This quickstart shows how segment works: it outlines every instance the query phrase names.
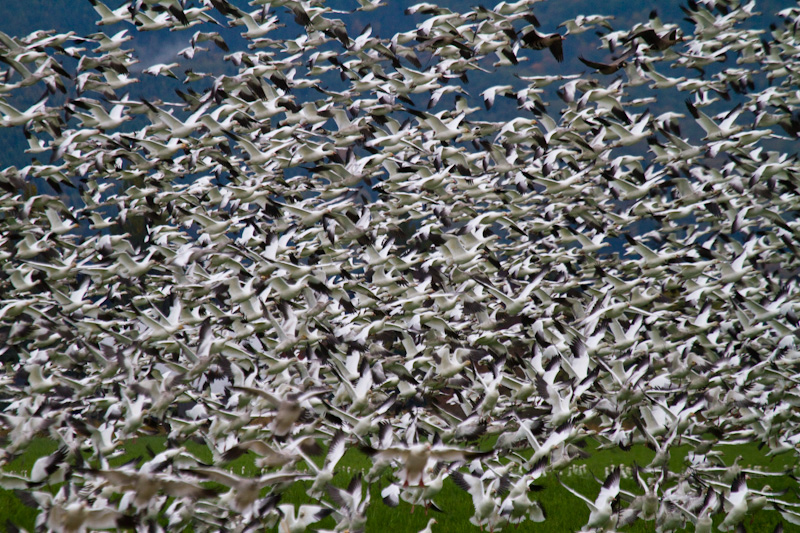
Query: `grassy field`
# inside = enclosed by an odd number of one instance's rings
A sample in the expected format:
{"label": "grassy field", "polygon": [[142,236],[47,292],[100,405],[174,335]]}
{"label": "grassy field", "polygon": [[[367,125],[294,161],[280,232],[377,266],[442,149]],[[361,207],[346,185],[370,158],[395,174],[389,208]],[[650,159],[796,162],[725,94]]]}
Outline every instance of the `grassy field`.
{"label": "grassy field", "polygon": [[[435,501],[444,512],[440,513],[417,507],[413,512],[410,505],[402,501],[398,508],[389,508],[380,501],[380,491],[390,480],[386,479],[371,486],[371,505],[368,512],[368,532],[392,531],[415,532],[425,527],[429,518],[434,517],[438,523],[433,526],[433,531],[452,532],[479,530],[468,521],[473,513],[471,499],[449,479]],[[619,449],[598,449],[591,442],[586,450],[591,454],[590,458],[575,461],[574,465],[562,472],[561,479],[575,489],[593,499],[600,490],[591,473],[603,479],[608,469],[623,465],[622,488],[639,493],[635,481],[628,475],[633,464],[646,465],[654,458],[654,452],[643,446],[637,446],[626,452]],[[547,513],[547,521],[538,524],[528,521],[516,528],[509,526],[506,530],[524,532],[554,532],[577,531],[586,523],[589,513],[586,505],[560,485],[554,476],[546,476],[542,482],[546,489],[534,494]],[[754,445],[729,446],[723,458],[728,465],[739,455],[739,465],[760,467],[767,471],[780,471],[794,467],[793,457],[789,454],[768,458]],[[9,521],[32,532],[37,511],[25,506],[12,491],[0,490],[0,529]],[[7,465],[6,471],[28,473],[37,458],[54,452],[58,446],[53,441],[38,439],[33,442],[28,451]],[[356,449],[349,449],[339,464],[339,472],[334,480],[335,485],[345,486],[356,472],[370,469],[371,460]],[[163,451],[165,444],[163,437],[141,437],[125,444],[125,454],[112,460],[112,464],[120,464],[138,457],[148,457],[148,447],[155,452]],[[747,530],[753,532],[771,532],[781,519],[776,511],[761,511],[745,520]],[[284,493],[281,502],[295,504],[310,503],[305,491],[310,483],[297,483]],[[232,472],[256,475],[253,455],[246,455],[227,465]],[[670,471],[679,471],[684,467],[688,446],[672,448]],[[797,483],[788,476],[769,479],[769,484],[773,490],[789,489],[793,495]],[[186,447],[201,460],[211,460],[211,452],[203,445],[187,442]],[[623,531],[640,532],[654,532],[654,523],[640,521]],[[316,524],[316,528],[326,529],[335,527],[334,519],[330,517]],[[765,480],[754,477],[747,483],[750,488],[761,488]],[[784,531],[799,531],[797,527],[784,522]],[[686,531],[693,531],[693,526],[688,522]],[[722,520],[718,516],[715,525]]]}

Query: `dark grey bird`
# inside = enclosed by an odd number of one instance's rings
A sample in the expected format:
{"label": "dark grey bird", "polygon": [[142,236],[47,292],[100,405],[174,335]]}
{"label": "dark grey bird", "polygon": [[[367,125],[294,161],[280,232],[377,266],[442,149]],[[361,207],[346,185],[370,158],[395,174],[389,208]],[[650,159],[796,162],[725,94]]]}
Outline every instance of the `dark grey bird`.
{"label": "dark grey bird", "polygon": [[541,35],[534,29],[532,29],[524,34],[521,38],[525,46],[537,50],[549,49],[558,62],[563,62],[564,59],[562,42],[567,38],[558,33],[554,33],[549,35]]}
{"label": "dark grey bird", "polygon": [[627,66],[627,58],[634,54],[636,48],[631,48],[623,54],[610,63],[603,63],[590,60],[587,59],[582,56],[579,56],[579,60],[586,65],[603,74],[610,75]]}

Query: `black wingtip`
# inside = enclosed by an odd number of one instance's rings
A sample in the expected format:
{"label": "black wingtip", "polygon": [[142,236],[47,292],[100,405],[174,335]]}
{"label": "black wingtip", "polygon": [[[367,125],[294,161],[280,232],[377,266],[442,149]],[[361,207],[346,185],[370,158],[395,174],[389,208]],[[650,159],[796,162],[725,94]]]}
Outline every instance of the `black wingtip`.
{"label": "black wingtip", "polygon": [[692,115],[695,119],[699,118],[699,114],[695,106],[691,101],[690,99],[685,99],[685,104],[687,108]]}

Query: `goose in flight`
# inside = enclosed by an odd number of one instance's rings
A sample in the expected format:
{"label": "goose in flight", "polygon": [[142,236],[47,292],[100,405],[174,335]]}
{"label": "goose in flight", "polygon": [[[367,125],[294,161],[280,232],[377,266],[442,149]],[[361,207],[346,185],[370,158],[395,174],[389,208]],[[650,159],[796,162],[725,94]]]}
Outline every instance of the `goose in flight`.
{"label": "goose in flight", "polygon": [[279,531],[289,533],[301,533],[307,531],[309,526],[325,518],[335,511],[331,508],[317,505],[303,504],[296,507],[292,504],[282,504],[277,506],[281,517]]}
{"label": "goose in flight", "polygon": [[465,461],[486,457],[493,454],[493,451],[472,451],[429,442],[405,446],[394,446],[379,450],[366,446],[362,446],[361,450],[368,455],[380,461],[386,461],[396,459],[401,461],[401,472],[400,477],[403,481],[403,486],[416,485],[425,486],[424,475],[428,467],[440,461],[450,462]]}
{"label": "goose in flight", "polygon": [[458,487],[466,491],[471,495],[475,511],[469,522],[476,525],[482,529],[487,525],[492,532],[497,525],[507,522],[507,517],[501,514],[502,503],[497,494],[497,481],[502,487],[502,481],[495,479],[487,483],[480,477],[469,474],[463,474],[458,471],[451,473],[451,477]]}
{"label": "goose in flight", "polygon": [[653,28],[648,28],[634,33],[623,41],[626,43],[638,38],[642,38],[648,45],[651,50],[663,51],[684,40],[684,37],[678,35],[678,31],[677,28],[660,36]]}
{"label": "goose in flight", "polygon": [[593,501],[564,483],[559,479],[559,483],[573,494],[585,502],[589,506],[590,514],[586,527],[589,528],[603,528],[609,523],[614,513],[612,504],[619,494],[620,488],[620,469],[618,465],[608,476],[602,486],[597,498]]}
{"label": "goose in flight", "polygon": [[531,29],[521,37],[523,42],[526,47],[537,50],[549,49],[555,59],[559,62],[563,62],[564,58],[562,44],[566,37],[558,33],[554,33],[549,35],[540,35],[535,29]]}
{"label": "goose in flight", "polygon": [[336,506],[335,510],[340,528],[344,527],[346,531],[364,531],[367,518],[366,513],[370,500],[370,491],[363,492],[363,484],[361,472],[351,479],[347,489],[343,489],[330,484],[327,485],[328,494],[333,502]]}
{"label": "goose in flight", "polygon": [[270,427],[274,436],[280,439],[286,438],[291,432],[294,425],[300,418],[304,410],[302,403],[311,398],[327,393],[328,391],[324,389],[315,389],[299,393],[291,393],[286,395],[282,400],[277,398],[270,393],[260,389],[251,387],[234,387],[232,389],[265,399],[277,410]]}
{"label": "goose in flight", "polygon": [[182,470],[183,473],[190,474],[202,479],[213,481],[231,489],[220,501],[229,501],[233,509],[239,512],[244,513],[251,509],[253,505],[259,497],[261,490],[266,487],[299,480],[312,479],[313,475],[296,472],[279,472],[266,474],[259,477],[251,478],[241,477],[219,468],[213,467],[198,467]]}
{"label": "goose in flight", "polygon": [[104,479],[106,483],[120,493],[127,493],[129,497],[124,497],[120,504],[122,510],[132,499],[133,503],[138,509],[150,504],[159,492],[175,498],[189,498],[193,499],[206,498],[216,495],[215,490],[202,487],[181,477],[149,471],[80,469],[75,469],[85,475]]}
{"label": "goose in flight", "polygon": [[631,48],[620,56],[610,63],[602,63],[587,59],[582,56],[578,56],[580,61],[591,68],[602,74],[608,75],[616,73],[618,70],[627,66],[627,58],[635,53],[635,48]]}

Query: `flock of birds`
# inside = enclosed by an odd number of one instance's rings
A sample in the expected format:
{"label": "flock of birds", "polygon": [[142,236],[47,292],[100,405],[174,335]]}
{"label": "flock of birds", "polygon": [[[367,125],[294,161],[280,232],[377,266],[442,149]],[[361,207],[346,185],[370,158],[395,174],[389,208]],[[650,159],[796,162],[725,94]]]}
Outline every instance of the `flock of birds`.
{"label": "flock of birds", "polygon": [[[728,445],[755,442],[766,456],[800,453],[800,415],[798,159],[776,147],[795,144],[800,128],[800,6],[780,10],[771,29],[747,26],[757,14],[753,0],[689,0],[681,23],[663,22],[656,13],[626,29],[607,16],[580,16],[564,23],[536,19],[536,0],[521,0],[457,12],[426,2],[407,8],[417,28],[385,37],[365,26],[356,36],[346,14],[314,0],[255,0],[243,8],[228,0],[135,0],[115,8],[90,0],[102,26],[125,25],[113,35],[37,32],[21,38],[0,34],[0,125],[25,132],[31,164],[0,171],[0,331],[3,465],[23,453],[32,440],[46,435],[61,447],[24,474],[0,473],[0,485],[41,510],[36,524],[59,532],[119,527],[246,531],[270,527],[297,533],[332,515],[338,531],[363,531],[369,506],[409,502],[430,509],[448,477],[475,503],[472,523],[487,531],[548,518],[532,490],[562,484],[591,511],[585,530],[611,530],[642,520],[665,532],[693,523],[696,531],[742,529],[747,516],[763,508],[777,510],[787,524],[800,524],[796,492],[762,486],[775,476],[790,480],[798,472],[751,470],[720,457]],[[190,30],[186,59],[220,48],[222,72],[178,72],[179,63],[150,65],[140,73],[184,82],[171,100],[137,98],[129,31]],[[598,497],[583,494],[557,475],[585,453],[588,438],[607,448],[644,444],[656,451],[652,463],[635,467],[636,491],[621,489],[619,468],[598,482]],[[580,58],[589,72],[541,75],[571,54],[572,36],[596,31],[597,51]],[[167,438],[166,451],[114,467],[128,440],[154,434]],[[347,447],[369,455],[373,465],[341,488],[331,482]],[[479,120],[499,97],[510,98],[518,107],[512,120]],[[242,477],[225,466],[245,453],[253,455],[262,475]],[[284,504],[280,493],[301,482],[313,504]],[[692,448],[680,470],[669,469],[670,452],[680,445]],[[677,94],[684,107],[658,113],[658,95]],[[184,446],[189,439],[206,444],[214,461],[203,461]],[[469,78],[502,81],[475,95]],[[241,49],[219,31],[228,26],[241,29]],[[381,8],[380,0],[358,0],[360,12]],[[18,104],[41,90],[44,96],[28,107]],[[379,487],[383,501],[371,501],[370,487]]]}

